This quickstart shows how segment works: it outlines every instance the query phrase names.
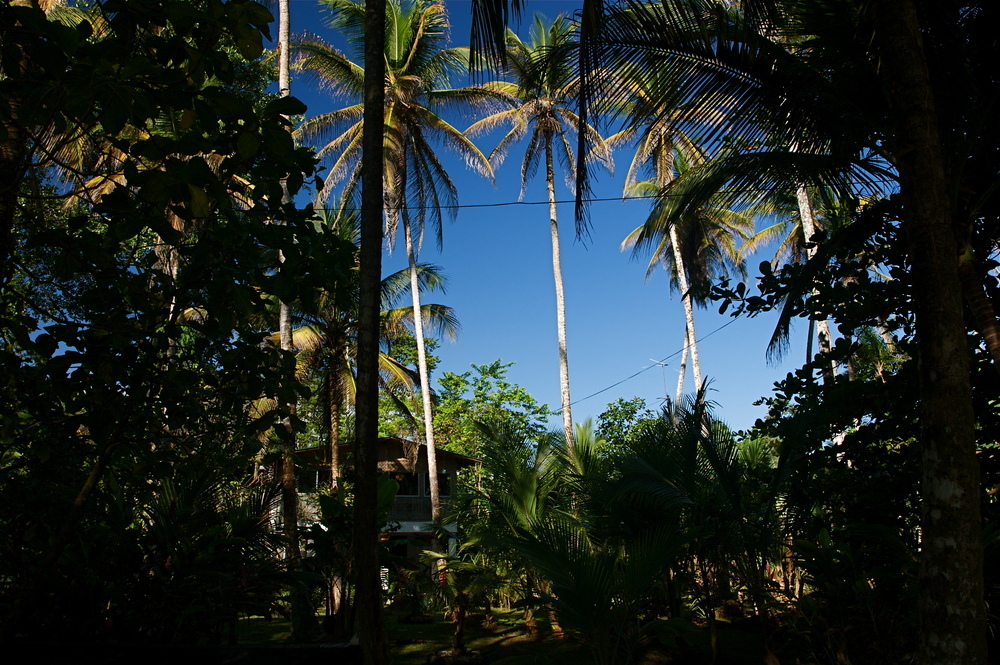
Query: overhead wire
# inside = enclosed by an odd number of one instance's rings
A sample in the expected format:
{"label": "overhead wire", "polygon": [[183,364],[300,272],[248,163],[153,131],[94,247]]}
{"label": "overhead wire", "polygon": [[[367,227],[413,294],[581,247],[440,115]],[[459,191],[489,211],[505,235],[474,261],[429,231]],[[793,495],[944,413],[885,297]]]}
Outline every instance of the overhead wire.
{"label": "overhead wire", "polygon": [[[571,405],[575,405],[601,394],[626,382],[653,368],[661,366],[684,351],[683,347],[651,365],[645,367],[627,377],[605,387],[582,398],[577,399],[571,402]],[[734,318],[705,335],[698,338],[695,342],[695,344],[706,339],[735,323],[738,319]],[[561,413],[561,409],[553,413]]]}
{"label": "overhead wire", "polygon": [[[412,210],[432,208],[446,210],[516,206],[547,206],[552,203],[559,204],[576,204],[576,199],[560,199],[553,202],[547,201],[506,201],[487,203],[457,204],[453,205],[413,206],[407,204],[407,208]],[[584,203],[610,202],[619,202],[624,203],[629,201],[648,200],[656,200],[680,195],[671,192],[663,195],[634,196],[626,197],[592,197],[584,199]],[[776,186],[763,188],[723,190],[719,193],[731,193],[735,192],[758,193],[781,190],[786,188]],[[878,180],[879,184],[895,184],[896,180],[890,179]],[[313,209],[322,209],[330,211],[337,211],[338,207],[316,207]],[[875,182],[855,183],[869,185]]]}

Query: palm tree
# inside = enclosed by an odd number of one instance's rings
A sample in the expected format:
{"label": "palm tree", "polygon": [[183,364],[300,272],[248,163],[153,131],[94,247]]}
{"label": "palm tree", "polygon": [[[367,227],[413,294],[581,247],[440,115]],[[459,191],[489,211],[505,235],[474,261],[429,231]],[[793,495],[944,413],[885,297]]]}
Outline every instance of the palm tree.
{"label": "palm tree", "polygon": [[718,648],[714,612],[726,594],[739,587],[746,593],[762,619],[766,619],[772,590],[767,586],[766,566],[780,558],[782,529],[781,500],[796,458],[789,444],[775,456],[761,444],[741,443],[730,429],[715,419],[703,395],[694,396],[639,432],[616,462],[620,472],[615,488],[623,518],[648,530],[660,520],[677,525],[687,536],[683,544],[684,552],[671,566],[668,587],[680,594],[679,586],[691,584],[690,593],[702,606],[710,628],[713,651]]}
{"label": "palm tree", "polygon": [[577,92],[579,80],[574,76],[573,61],[576,47],[572,24],[560,15],[548,26],[543,17],[536,15],[527,45],[514,32],[508,31],[506,72],[513,80],[493,82],[486,87],[505,95],[513,107],[496,112],[470,126],[465,133],[471,136],[509,124],[510,128],[490,155],[490,162],[499,167],[513,145],[528,136],[528,143],[521,165],[522,197],[530,179],[536,174],[540,161],[544,161],[545,176],[548,198],[552,259],[556,298],[561,402],[564,434],[569,447],[574,442],[566,335],[565,304],[555,190],[555,161],[557,157],[566,170],[571,189],[576,179],[576,159],[573,146],[574,136],[583,133],[594,148],[586,158],[599,160],[610,170],[612,166],[611,153],[607,145],[593,128],[584,124],[569,106]]}
{"label": "palm tree", "polygon": [[[753,230],[753,218],[747,215],[712,203],[686,209],[679,215],[672,214],[670,197],[660,200],[645,223],[628,235],[621,245],[636,253],[652,248],[652,255],[647,270],[647,279],[659,264],[668,271],[672,286],[680,290],[685,313],[685,334],[675,404],[680,405],[683,393],[687,356],[690,351],[696,392],[703,388],[703,380],[698,352],[693,310],[696,290],[705,290],[715,278],[727,275],[733,271],[745,276],[746,268],[738,244],[747,240]],[[654,197],[661,195],[680,177],[705,162],[706,156],[690,137],[675,126],[678,113],[666,112],[644,128],[626,178],[626,194],[631,196]],[[637,174],[644,167],[654,175],[647,181],[636,182]],[[647,103],[650,95],[638,81],[637,94]],[[633,128],[615,136],[618,141],[635,132]]]}
{"label": "palm tree", "polygon": [[372,665],[384,665],[390,662],[384,621],[378,553],[379,504],[378,499],[378,390],[379,318],[381,265],[383,177],[384,173],[382,152],[384,121],[386,63],[383,56],[385,34],[386,2],[373,2],[366,6],[363,19],[364,33],[368,38],[364,46],[364,61],[367,66],[361,78],[361,92],[363,96],[360,172],[361,190],[361,213],[359,267],[359,314],[356,413],[356,474],[353,541],[352,545],[356,592],[356,611],[358,631],[363,658]]}
{"label": "palm tree", "polygon": [[[335,488],[339,474],[339,425],[345,404],[352,403],[356,390],[356,362],[358,323],[357,273],[352,270],[341,283],[332,284],[318,295],[314,311],[297,315],[299,326],[293,332],[294,342],[300,356],[300,368],[303,373],[319,371],[326,437],[330,456],[331,483]],[[381,283],[382,303],[381,328],[384,342],[413,325],[413,308],[395,306],[412,286],[408,269],[386,276]],[[379,382],[383,388],[393,394],[403,391],[413,391],[413,372],[383,351],[379,352]],[[436,304],[424,304],[421,315],[441,334],[454,338],[458,325],[451,308]],[[328,213],[322,213],[319,219],[347,242],[356,244],[358,240],[357,216],[332,218]],[[417,268],[420,289],[427,291],[443,289],[446,279],[437,266],[421,263]]]}
{"label": "palm tree", "polygon": [[[282,456],[283,460],[281,485],[282,523],[287,542],[287,564],[290,571],[296,574],[301,568],[301,554],[298,529],[298,498],[295,465],[296,435],[292,422],[297,407],[294,396],[288,403],[281,405],[285,414],[282,420]],[[278,81],[280,97],[290,97],[290,66],[289,37],[290,15],[289,0],[279,0],[278,49]],[[309,595],[300,585],[292,589],[291,595],[292,623],[293,636],[298,641],[306,641],[318,630]],[[295,353],[292,329],[292,316],[290,304],[283,299],[279,303],[279,333],[281,350],[286,353]],[[282,181],[282,204],[290,200],[285,182]],[[279,253],[279,264],[284,262],[284,255]],[[294,391],[287,391],[289,395],[295,395]]]}
{"label": "palm tree", "polygon": [[[804,264],[815,259],[819,248],[818,233],[828,231],[836,231],[838,225],[831,225],[830,212],[837,209],[838,205],[830,200],[836,193],[820,190],[819,207],[815,198],[805,186],[795,186],[794,202],[790,191],[778,191],[762,195],[766,199],[747,208],[747,212],[770,218],[772,223],[757,232],[747,240],[742,249],[744,256],[749,256],[763,246],[777,241],[778,245],[770,263],[776,268],[784,263]],[[806,352],[806,362],[812,362],[813,325],[815,325],[821,355],[828,358],[833,348],[833,340],[829,321],[825,318],[815,318],[810,316]],[[783,316],[773,335],[769,348],[780,354],[784,348],[784,341],[790,331],[787,322],[791,320]],[[837,361],[829,360],[822,368],[823,380],[828,383],[836,376]],[[810,294],[816,294],[817,290],[813,288]]]}
{"label": "palm tree", "polygon": [[[441,519],[431,407],[431,397],[418,283],[417,252],[423,238],[425,223],[431,222],[441,243],[442,206],[457,211],[457,191],[429,141],[438,140],[464,157],[467,163],[484,175],[493,176],[489,162],[474,144],[432,109],[438,106],[474,106],[491,98],[483,88],[449,88],[449,79],[469,62],[466,48],[443,48],[448,38],[448,22],[443,4],[422,0],[387,2],[387,34],[383,44],[383,56],[386,62],[385,87],[383,202],[390,245],[400,223],[408,259],[429,470],[433,521]],[[300,140],[333,138],[319,150],[320,156],[331,158],[333,163],[318,200],[327,201],[334,187],[347,179],[341,205],[355,200],[360,174],[361,105],[357,104],[306,121],[296,133]],[[362,90],[365,70],[342,53],[316,37],[298,39],[299,66],[339,94],[355,97]],[[354,48],[366,44],[365,3],[361,0],[323,0],[331,15],[330,26],[343,30]]]}
{"label": "palm tree", "polygon": [[[704,305],[706,298],[697,296],[696,292],[704,293],[715,279],[735,273],[746,276],[746,266],[738,245],[749,237],[753,228],[753,218],[743,213],[719,206],[705,205],[689,211],[680,219],[664,225],[662,221],[664,213],[661,206],[656,207],[647,222],[630,233],[622,243],[622,249],[630,248],[637,254],[652,247],[652,255],[647,268],[647,277],[660,265],[668,272],[672,286],[680,291],[685,313],[685,340],[677,386],[676,404],[680,403],[683,392],[687,355],[690,350],[696,392],[702,389],[704,383],[697,346],[697,338],[694,319],[694,304]],[[651,180],[634,184],[629,193],[635,196],[655,196],[660,189]]]}
{"label": "palm tree", "polygon": [[[476,423],[487,444],[481,448],[482,464],[479,478],[450,506],[456,521],[466,526],[463,547],[478,549],[490,560],[496,570],[506,572],[509,586],[514,586],[525,599],[533,599],[544,584],[530,562],[513,545],[526,534],[531,534],[564,509],[559,498],[559,490],[565,483],[565,466],[555,434],[541,437],[537,442],[526,439],[524,431],[511,422]],[[530,604],[525,607],[525,626],[530,635],[538,631],[534,605]]]}

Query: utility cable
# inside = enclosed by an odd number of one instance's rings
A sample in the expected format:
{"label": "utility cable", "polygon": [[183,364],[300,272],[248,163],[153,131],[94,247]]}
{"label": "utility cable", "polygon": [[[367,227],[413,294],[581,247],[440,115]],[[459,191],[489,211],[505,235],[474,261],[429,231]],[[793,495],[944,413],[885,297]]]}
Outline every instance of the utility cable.
{"label": "utility cable", "polygon": [[[684,347],[670,354],[658,362],[643,368],[629,376],[587,396],[571,401],[572,406],[601,394],[630,380],[652,368],[660,366],[683,352]],[[705,335],[699,338],[695,342],[696,344],[708,338],[735,323],[738,319],[734,318],[733,319]],[[553,413],[555,414],[561,413],[561,409]]]}

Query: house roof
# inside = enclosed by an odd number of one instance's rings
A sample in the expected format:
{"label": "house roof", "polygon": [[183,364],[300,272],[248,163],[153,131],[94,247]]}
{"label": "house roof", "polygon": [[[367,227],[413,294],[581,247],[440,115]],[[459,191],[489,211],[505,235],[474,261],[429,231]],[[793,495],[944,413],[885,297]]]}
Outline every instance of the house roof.
{"label": "house roof", "polygon": [[[379,468],[386,471],[413,473],[426,470],[426,444],[413,441],[399,437],[380,437],[378,441],[379,449]],[[301,465],[320,467],[329,463],[329,453],[326,445],[297,450],[296,455]],[[438,448],[435,452],[440,465],[459,469],[480,465],[480,460]],[[353,465],[348,458],[354,451],[354,442],[338,444],[341,460],[345,460],[347,466]]]}

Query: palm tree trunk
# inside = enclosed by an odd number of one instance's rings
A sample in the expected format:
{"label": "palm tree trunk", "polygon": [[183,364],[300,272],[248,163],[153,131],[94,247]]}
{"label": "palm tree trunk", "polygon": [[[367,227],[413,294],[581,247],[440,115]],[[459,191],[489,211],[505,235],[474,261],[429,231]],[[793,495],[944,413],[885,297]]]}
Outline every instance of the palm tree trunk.
{"label": "palm tree trunk", "polygon": [[[281,491],[283,530],[286,540],[286,567],[291,572],[298,572],[302,568],[298,526],[298,499],[296,469],[296,435],[292,422],[297,406],[293,397],[285,406],[286,414],[282,421],[284,432],[282,447],[283,457]],[[309,591],[299,583],[290,589],[292,636],[297,641],[308,641],[316,635],[318,629]],[[289,33],[290,17],[289,0],[279,0],[278,46],[279,50],[279,95],[285,97],[290,95],[289,55]],[[279,304],[279,335],[281,348],[284,353],[294,355],[295,349],[292,333],[292,318],[289,304],[282,300]],[[291,201],[285,183],[282,182],[282,205]],[[295,382],[294,365],[289,379]],[[279,251],[279,262],[284,263],[284,256]],[[294,390],[287,393],[294,396]]]}
{"label": "palm tree trunk", "polygon": [[[14,227],[18,195],[27,165],[27,141],[21,129],[15,121],[4,122],[5,138],[0,144],[0,291],[4,288],[12,273],[12,263],[14,252]],[[19,100],[11,99],[9,103],[15,116]]]}
{"label": "palm tree trunk", "polygon": [[[18,193],[27,168],[27,140],[20,126],[12,119],[4,123],[5,138],[0,144],[0,290],[4,289],[13,272],[12,267],[14,252],[14,229],[16,212],[18,205]],[[9,103],[12,108],[11,116],[15,116],[20,101],[12,98]]]}
{"label": "palm tree trunk", "polygon": [[[690,332],[685,324],[684,342],[681,359],[679,367],[679,374],[675,396],[674,411],[676,413],[680,406],[683,398],[683,392],[686,375],[686,370],[690,339]],[[674,419],[676,423],[676,416]]]}
{"label": "palm tree trunk", "polygon": [[[178,283],[180,268],[180,255],[176,246],[164,242],[158,234],[154,240],[154,253],[157,258],[156,266],[162,274],[169,278],[166,285],[169,290],[169,298],[166,306],[165,323],[167,330],[172,330],[179,316]],[[169,225],[183,237],[186,230],[186,222],[170,209],[165,212]],[[178,339],[172,334],[167,339],[166,358],[170,360],[176,356]],[[154,281],[151,276],[150,281],[151,288]]]}
{"label": "palm tree trunk", "polygon": [[692,298],[686,272],[686,268],[682,253],[678,234],[675,225],[670,226],[670,237],[679,284],[682,292],[682,300],[685,312],[686,332],[686,344],[690,347],[692,366],[695,384],[695,393],[700,394],[703,382],[696,340]]}
{"label": "palm tree trunk", "polygon": [[361,181],[362,185],[361,234],[359,257],[359,317],[357,365],[354,528],[353,539],[357,629],[363,656],[367,665],[383,665],[390,662],[382,612],[381,580],[378,559],[377,468],[378,454],[378,370],[383,201],[383,139],[385,120],[385,0],[368,0],[365,6],[365,57]]}
{"label": "palm tree trunk", "polygon": [[559,351],[560,389],[563,425],[567,449],[572,449],[574,445],[573,423],[571,409],[570,386],[566,334],[565,309],[565,300],[562,276],[555,190],[551,134],[546,134],[545,142],[546,175],[550,220],[550,230],[552,250],[552,261],[555,285],[557,316],[557,332]]}
{"label": "palm tree trunk", "polygon": [[[340,422],[343,400],[343,393],[336,375],[338,362],[334,359],[327,367],[325,379],[326,386],[327,416],[327,441],[329,450],[330,480],[330,487],[335,493],[338,487],[340,464],[339,452],[340,434]],[[341,350],[339,343],[334,346],[333,353],[340,354]]]}
{"label": "palm tree trunk", "polygon": [[926,664],[981,665],[986,662],[986,612],[984,597],[979,475],[962,296],[951,223],[951,207],[946,166],[931,83],[923,47],[920,22],[914,0],[881,0],[872,3],[871,16],[879,50],[880,74],[894,136],[901,195],[913,278],[919,360],[923,469],[918,663]]}
{"label": "palm tree trunk", "polygon": [[[525,631],[529,639],[533,640],[539,638],[539,628],[534,607],[530,605],[525,606],[523,617],[524,621]],[[534,595],[535,589],[530,572],[525,577],[525,588],[526,596],[530,596]]]}
{"label": "palm tree trunk", "polygon": [[466,618],[468,609],[468,601],[465,597],[456,598],[454,613],[453,655],[460,656],[464,656],[467,652],[464,638]]}
{"label": "palm tree trunk", "polygon": [[427,454],[428,475],[430,491],[432,520],[436,524],[440,524],[440,497],[437,472],[436,451],[433,429],[431,396],[425,344],[418,274],[412,232],[408,216],[404,214],[403,219],[404,238],[408,261],[413,311],[414,332],[417,346],[418,367],[423,410],[424,432]]}
{"label": "palm tree trunk", "polygon": [[[809,260],[813,258],[817,250],[816,245],[809,245],[817,231],[814,209],[807,188],[800,184],[797,188],[797,198],[801,224],[804,238],[807,244],[806,252]],[[828,319],[816,319],[816,328],[820,353],[827,357],[832,351],[832,338]],[[825,384],[831,382],[836,375],[836,362],[831,360],[829,367],[823,367],[822,372]],[[810,356],[808,362],[813,361]]]}

